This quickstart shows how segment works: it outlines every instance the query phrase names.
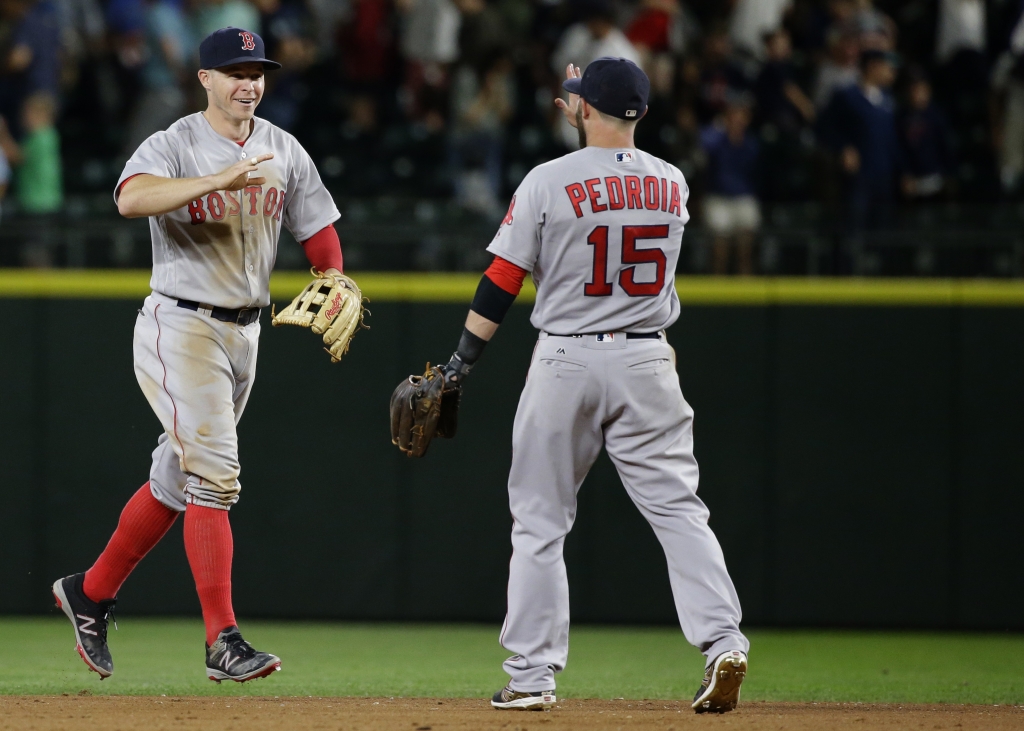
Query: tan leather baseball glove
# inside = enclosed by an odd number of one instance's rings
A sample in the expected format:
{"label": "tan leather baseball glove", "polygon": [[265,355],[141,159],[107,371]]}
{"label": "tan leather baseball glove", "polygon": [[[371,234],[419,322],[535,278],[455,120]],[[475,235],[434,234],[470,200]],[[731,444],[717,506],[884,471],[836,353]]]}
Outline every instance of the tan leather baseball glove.
{"label": "tan leather baseball glove", "polygon": [[409,457],[420,457],[425,454],[433,437],[453,438],[457,430],[457,418],[462,386],[446,382],[443,367],[431,367],[429,363],[423,376],[412,375],[400,383],[393,393],[390,403],[391,431],[393,443]]}
{"label": "tan leather baseball glove", "polygon": [[342,274],[326,274],[311,269],[314,280],[279,313],[272,312],[272,326],[293,325],[310,328],[316,335],[322,335],[326,351],[330,354],[332,362],[339,362],[349,348],[351,340],[358,329],[366,326],[362,323],[365,311],[363,305],[364,299],[358,286],[352,278]]}

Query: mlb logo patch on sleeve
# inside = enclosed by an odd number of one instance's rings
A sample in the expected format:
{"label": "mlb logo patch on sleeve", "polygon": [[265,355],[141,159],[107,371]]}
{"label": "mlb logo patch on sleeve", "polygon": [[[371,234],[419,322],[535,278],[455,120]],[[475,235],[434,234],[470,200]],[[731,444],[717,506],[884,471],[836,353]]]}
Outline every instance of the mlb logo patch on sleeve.
{"label": "mlb logo patch on sleeve", "polygon": [[621,151],[615,153],[615,159],[617,163],[631,163],[634,158],[633,152],[629,151]]}

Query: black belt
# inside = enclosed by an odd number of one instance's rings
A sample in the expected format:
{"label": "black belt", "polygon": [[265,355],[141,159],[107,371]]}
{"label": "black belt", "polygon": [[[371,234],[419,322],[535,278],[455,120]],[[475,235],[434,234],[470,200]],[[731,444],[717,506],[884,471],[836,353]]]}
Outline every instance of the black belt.
{"label": "black belt", "polygon": [[248,325],[258,320],[261,312],[260,308],[233,309],[204,305],[197,302],[179,299],[176,306],[193,311],[208,310],[210,316],[219,321],[233,323],[244,326]]}
{"label": "black belt", "polygon": [[[660,331],[652,333],[625,333],[627,339],[660,339],[661,335]],[[563,336],[555,335],[555,337],[565,337],[580,338],[588,336],[595,336],[601,333],[589,333],[585,334],[565,335]]]}

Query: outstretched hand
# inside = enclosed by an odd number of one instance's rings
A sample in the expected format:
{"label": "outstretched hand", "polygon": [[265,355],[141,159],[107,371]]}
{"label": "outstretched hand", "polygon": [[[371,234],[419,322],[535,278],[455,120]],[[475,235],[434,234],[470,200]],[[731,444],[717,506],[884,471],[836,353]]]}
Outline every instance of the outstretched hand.
{"label": "outstretched hand", "polygon": [[253,176],[258,170],[258,164],[274,157],[273,153],[267,153],[254,158],[238,161],[213,177],[216,184],[216,190],[235,191],[241,190],[248,186],[259,186],[266,183],[266,178],[261,176]]}
{"label": "outstretched hand", "polygon": [[[559,97],[554,100],[555,105],[562,111],[570,125],[575,128],[577,127],[577,109],[579,105],[580,99],[579,95],[570,93],[568,102]],[[582,78],[582,73],[579,67],[569,64],[566,69],[566,79]]]}

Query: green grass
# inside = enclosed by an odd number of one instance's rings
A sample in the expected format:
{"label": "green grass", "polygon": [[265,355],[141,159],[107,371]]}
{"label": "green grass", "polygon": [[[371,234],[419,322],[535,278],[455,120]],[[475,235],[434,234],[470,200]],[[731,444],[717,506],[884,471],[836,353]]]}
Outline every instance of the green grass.
{"label": "green grass", "polygon": [[[210,683],[203,674],[202,625],[197,621],[126,618],[110,638],[117,673],[101,684],[74,653],[72,632],[63,618],[0,618],[3,655],[0,664],[0,694],[102,693],[155,695],[404,696],[488,697],[506,681],[500,665],[508,653],[497,644],[499,627],[470,625],[351,624],[280,622],[243,622],[246,637],[257,646],[281,655],[285,669],[268,679],[243,685]],[[743,697],[749,700],[987,703],[1024,704],[1024,635],[794,631],[751,631],[751,666]],[[559,694],[566,697],[685,698],[692,696],[702,671],[703,658],[672,628],[574,627],[569,666],[559,678]]]}

